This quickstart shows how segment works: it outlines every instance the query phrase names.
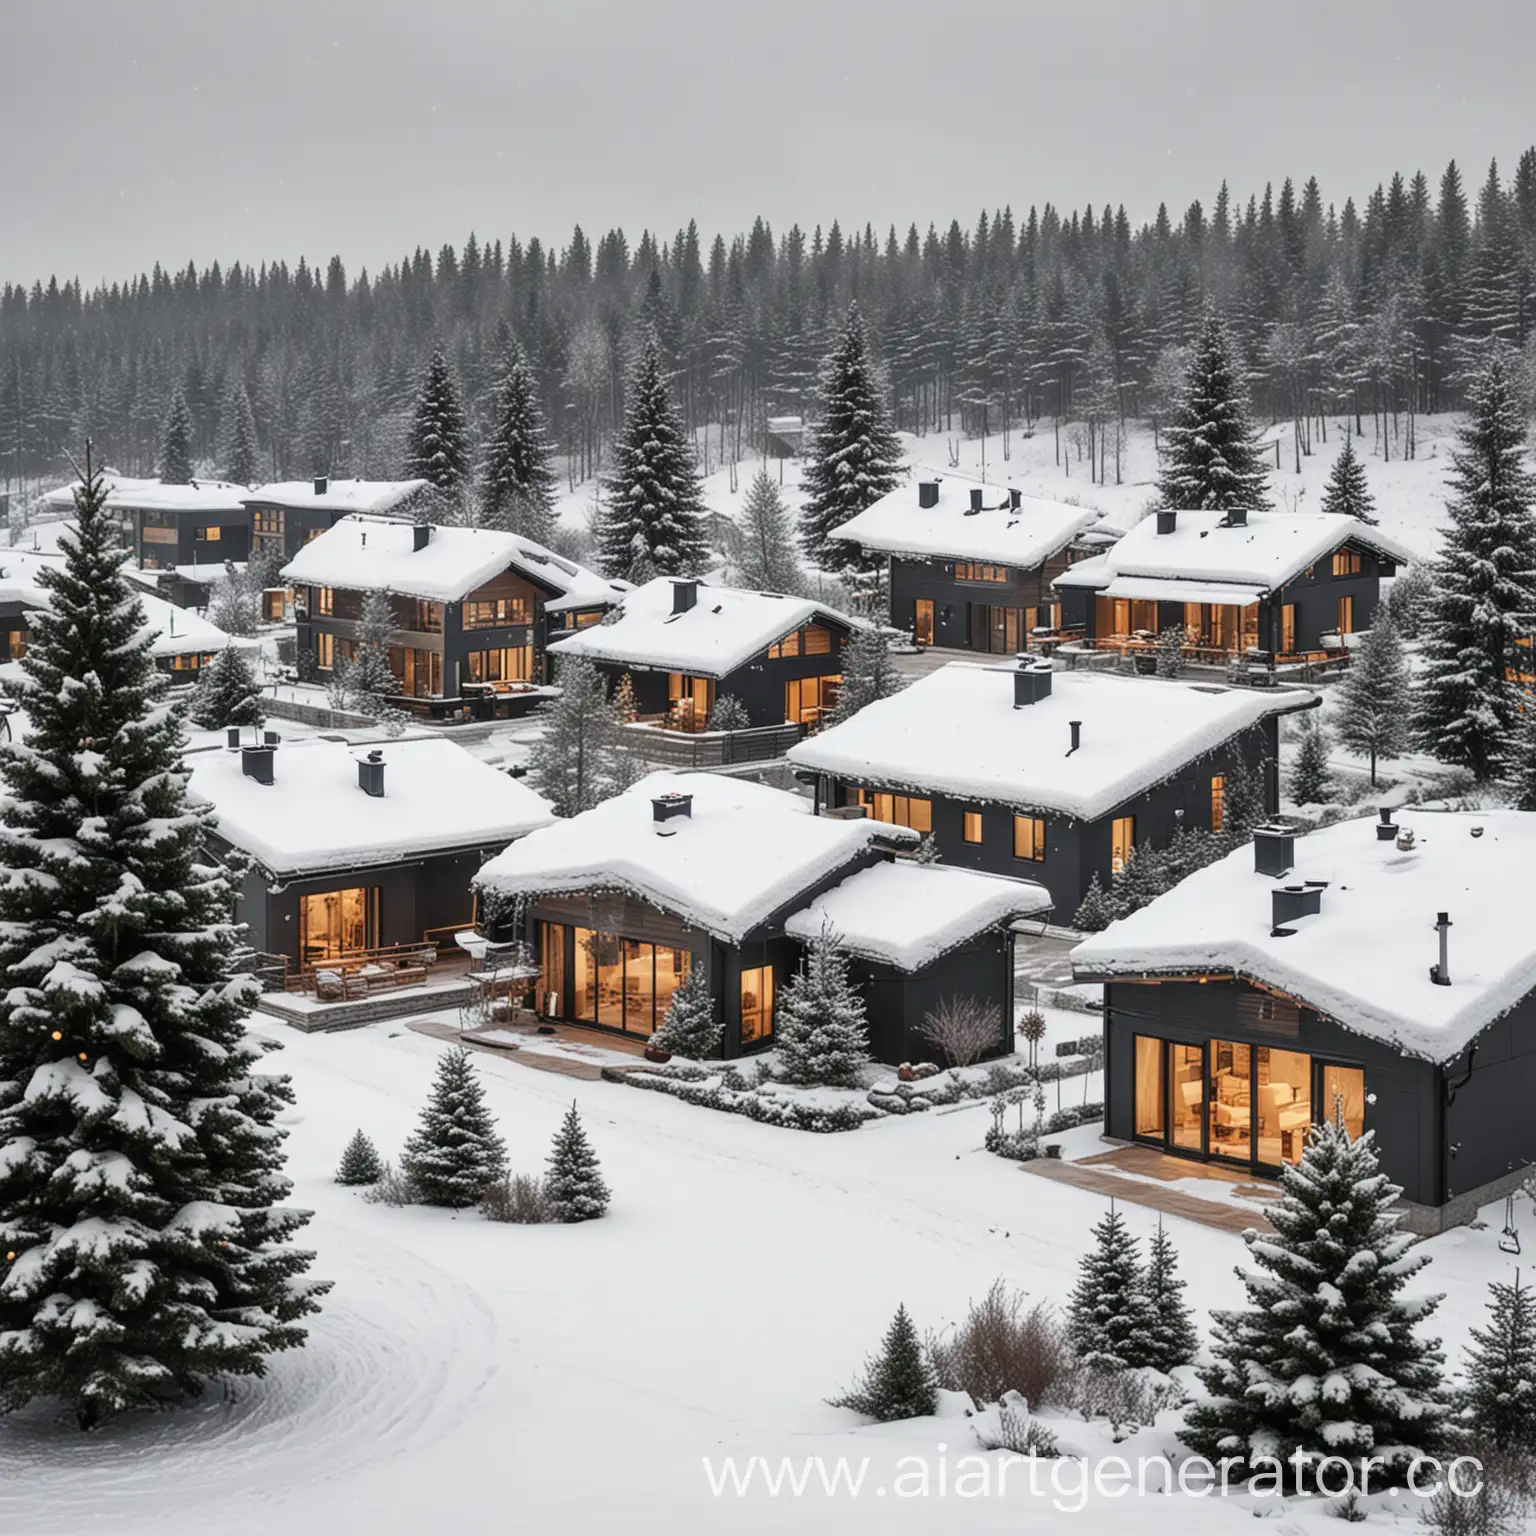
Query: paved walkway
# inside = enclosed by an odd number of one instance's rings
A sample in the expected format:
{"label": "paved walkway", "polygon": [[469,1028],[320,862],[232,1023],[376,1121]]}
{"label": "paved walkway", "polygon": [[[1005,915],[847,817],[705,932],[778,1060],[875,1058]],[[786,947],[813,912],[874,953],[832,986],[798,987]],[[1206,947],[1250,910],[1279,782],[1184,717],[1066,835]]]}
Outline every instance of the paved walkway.
{"label": "paved walkway", "polygon": [[[632,1063],[616,1063],[609,1059],[587,1060],[546,1051],[519,1049],[490,1040],[477,1038],[475,1032],[461,1032],[452,1025],[432,1020],[414,1020],[407,1027],[416,1032],[445,1042],[460,1043],[470,1049],[479,1050],[533,1069],[588,1081],[601,1081],[605,1069],[616,1071],[636,1070],[644,1066],[643,1045],[572,1026],[558,1024],[553,1038],[571,1043],[591,1045],[609,1054],[621,1053],[635,1058]],[[503,1035],[515,1033],[503,1026],[497,1032]]]}
{"label": "paved walkway", "polygon": [[[1038,1158],[1019,1165],[1026,1173],[1074,1186],[1129,1203],[1156,1210],[1237,1235],[1246,1230],[1273,1231],[1272,1226],[1261,1212],[1194,1196],[1115,1173],[1110,1164],[1086,1162],[1069,1162],[1048,1158]],[[1199,1177],[1203,1174],[1191,1174],[1187,1163],[1183,1177]]]}

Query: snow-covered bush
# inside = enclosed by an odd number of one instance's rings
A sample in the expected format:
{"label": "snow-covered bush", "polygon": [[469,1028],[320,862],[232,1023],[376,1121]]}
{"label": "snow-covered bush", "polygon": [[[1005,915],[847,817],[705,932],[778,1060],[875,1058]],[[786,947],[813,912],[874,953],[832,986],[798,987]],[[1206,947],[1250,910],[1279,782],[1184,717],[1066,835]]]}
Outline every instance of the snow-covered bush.
{"label": "snow-covered bush", "polygon": [[674,1069],[663,1071],[632,1071],[621,1075],[623,1085],[665,1093],[693,1105],[742,1115],[760,1123],[817,1133],[832,1133],[856,1130],[867,1120],[881,1117],[877,1111],[859,1103],[821,1104],[799,1102],[744,1086],[733,1089],[722,1075],[699,1071],[696,1075]]}
{"label": "snow-covered bush", "polygon": [[344,1149],[336,1176],[336,1182],[343,1185],[354,1186],[370,1185],[376,1183],[382,1175],[385,1167],[372,1141],[359,1128]]}
{"label": "snow-covered bush", "polygon": [[905,1306],[901,1304],[887,1331],[879,1353],[867,1360],[860,1378],[848,1391],[830,1400],[831,1406],[848,1408],[882,1423],[933,1415],[937,1407],[937,1382],[934,1371]]}
{"label": "snow-covered bush", "polygon": [[576,1223],[599,1218],[605,1213],[610,1199],[610,1193],[602,1177],[599,1162],[582,1125],[577,1106],[573,1101],[555,1138],[543,1184],[543,1193],[553,1220],[566,1223]]}
{"label": "snow-covered bush", "polygon": [[985,1450],[1004,1450],[1020,1457],[1053,1458],[1062,1454],[1055,1433],[1033,1416],[1027,1396],[1016,1391],[1005,1392],[992,1411],[979,1417],[975,1425],[978,1441]]}
{"label": "snow-covered bush", "polygon": [[555,1219],[542,1182],[538,1177],[520,1174],[500,1178],[488,1186],[481,1198],[480,1209],[487,1219],[499,1222],[518,1224],[537,1224],[549,1222]]}
{"label": "snow-covered bush", "polygon": [[722,732],[748,729],[751,723],[747,708],[735,695],[726,693],[718,695],[708,718],[708,730]]}

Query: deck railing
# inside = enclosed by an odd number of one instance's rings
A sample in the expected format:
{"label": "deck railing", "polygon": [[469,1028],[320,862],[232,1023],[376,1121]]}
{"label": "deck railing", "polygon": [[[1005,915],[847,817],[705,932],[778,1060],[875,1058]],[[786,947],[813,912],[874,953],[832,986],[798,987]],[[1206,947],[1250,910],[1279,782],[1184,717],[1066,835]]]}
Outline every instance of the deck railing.
{"label": "deck railing", "polygon": [[633,750],[648,761],[669,767],[706,769],[745,763],[779,759],[804,736],[806,727],[798,723],[748,728],[734,731],[677,732],[642,723],[625,726],[626,739]]}

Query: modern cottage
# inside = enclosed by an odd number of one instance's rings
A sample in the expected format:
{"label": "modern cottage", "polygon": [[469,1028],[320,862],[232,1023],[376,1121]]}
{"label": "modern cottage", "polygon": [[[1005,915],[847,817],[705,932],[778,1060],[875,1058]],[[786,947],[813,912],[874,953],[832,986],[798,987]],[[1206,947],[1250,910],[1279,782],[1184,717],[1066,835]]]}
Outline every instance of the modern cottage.
{"label": "modern cottage", "polygon": [[1536,1157],[1531,1103],[1536,1093],[1536,942],[1522,897],[1536,853],[1536,815],[1518,812],[1403,811],[1302,835],[1276,827],[1072,951],[1076,977],[1105,983],[1106,1135],[1260,1176],[1298,1160],[1310,1125],[1340,1115],[1352,1134],[1375,1131],[1384,1173],[1403,1187],[1410,1227],[1429,1233],[1463,1221],[1525,1180]]}
{"label": "modern cottage", "polygon": [[281,574],[294,586],[298,652],[323,679],[356,654],[358,623],[364,596],[371,591],[389,595],[396,626],[388,652],[402,707],[439,718],[517,713],[533,705],[546,678],[545,651],[550,635],[599,619],[627,590],[519,535],[499,531],[411,523],[352,514],[307,542]]}
{"label": "modern cottage", "polygon": [[1024,496],[1018,488],[988,484],[959,475],[924,472],[916,482],[889,493],[831,535],[857,544],[867,553],[890,557],[890,623],[913,634],[915,643],[1012,656],[1054,636],[1062,619],[1053,580],[1077,560],[1089,557],[1116,536],[1093,510]]}
{"label": "modern cottage", "polygon": [[632,680],[639,717],[685,731],[704,730],[718,698],[730,694],[744,706],[751,725],[814,724],[833,706],[842,677],[843,646],[861,622],[811,600],[774,593],[710,586],[696,580],[660,577],[624,595],[612,619],[554,642],[549,649],[556,658],[587,656],[616,684],[626,673]]}
{"label": "modern cottage", "polygon": [[343,518],[355,514],[402,518],[410,514],[413,502],[427,490],[426,480],[372,481],[315,476],[312,480],[267,484],[244,493],[244,504],[250,524],[250,548],[279,562],[291,560],[303,546],[318,537]]}
{"label": "modern cottage", "polygon": [[866,998],[874,1053],[891,1064],[934,1055],[919,1037],[924,1015],[943,996],[970,994],[997,1008],[997,1051],[1012,1048],[1012,921],[1046,908],[1049,896],[1036,886],[896,859],[917,842],[912,832],[858,816],[817,815],[804,797],[722,775],[659,773],[581,815],[531,834],[485,865],[476,882],[494,937],[514,937],[520,920],[540,968],[537,1011],[546,1016],[646,1038],[655,1031],[691,966],[706,966],[724,1028],[722,1054],[729,1059],[773,1044],[776,1000],[825,920],[831,924]]}
{"label": "modern cottage", "polygon": [[1346,647],[1348,635],[1369,628],[1380,594],[1380,581],[1410,559],[1403,547],[1374,527],[1342,515],[1292,512],[1160,511],[1142,520],[1106,552],[1056,575],[1055,590],[1082,603],[1085,645],[1124,652],[1154,649],[1167,629],[1182,629],[1184,654],[1194,660],[1219,663],[1253,650],[1282,661],[1325,659]]}
{"label": "modern cottage", "polygon": [[285,962],[291,974],[403,946],[446,944],[474,922],[473,878],[483,861],[513,840],[553,821],[552,807],[533,790],[443,739],[396,741],[382,747],[357,747],[324,739],[280,744],[271,733],[245,731],[243,745],[188,753],[189,790],[216,809],[208,843],[216,858],[235,850],[252,861],[241,881],[239,918],[248,925],[252,949]]}
{"label": "modern cottage", "polygon": [[1070,921],[1095,875],[1105,887],[1136,846],[1167,844],[1179,826],[1222,830],[1227,780],[1240,767],[1262,773],[1268,813],[1276,809],[1278,716],[1317,705],[1316,695],[1301,691],[1266,692],[1079,672],[1053,672],[1048,662],[1026,661],[1011,669],[955,661],[790,750],[789,762],[818,776],[818,795],[833,807],[862,806],[875,819],[933,835],[945,864],[1033,880],[1049,889],[1059,920]]}

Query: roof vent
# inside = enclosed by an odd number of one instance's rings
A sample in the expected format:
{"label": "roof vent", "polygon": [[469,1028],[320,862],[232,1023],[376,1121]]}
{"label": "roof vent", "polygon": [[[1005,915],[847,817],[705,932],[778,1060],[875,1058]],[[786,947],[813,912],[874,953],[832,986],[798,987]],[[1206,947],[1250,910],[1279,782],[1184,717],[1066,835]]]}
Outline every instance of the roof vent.
{"label": "roof vent", "polygon": [[939,496],[939,482],[935,480],[926,480],[918,482],[919,508],[930,509],[938,506]]}
{"label": "roof vent", "polygon": [[1018,488],[1009,488],[1009,504],[1010,510],[1017,511],[1021,509],[1022,497],[1022,491]]}
{"label": "roof vent", "polygon": [[1156,512],[1156,534],[1165,535],[1175,533],[1177,526],[1177,510],[1163,509]]}
{"label": "roof vent", "polygon": [[980,486],[970,488],[969,497],[969,512],[978,514],[983,508],[983,490]]}
{"label": "roof vent", "polygon": [[1014,673],[1014,709],[1020,709],[1032,705],[1051,695],[1053,672],[1049,662],[1022,661],[1019,667]]}
{"label": "roof vent", "polygon": [[1448,987],[1451,983],[1448,964],[1448,931],[1452,924],[1447,912],[1442,911],[1437,914],[1436,928],[1439,940],[1439,958],[1438,963],[1430,967],[1429,976],[1432,984]]}
{"label": "roof vent", "polygon": [[1294,865],[1294,833],[1290,828],[1282,826],[1260,826],[1254,830],[1254,872],[1277,879],[1288,873]]}
{"label": "roof vent", "polygon": [[1392,812],[1390,807],[1380,807],[1378,812],[1379,820],[1376,829],[1377,840],[1381,842],[1395,842],[1398,832],[1398,827],[1392,820]]}
{"label": "roof vent", "polygon": [[678,580],[673,582],[673,596],[672,611],[674,615],[681,614],[690,611],[696,606],[698,594],[698,582],[691,580]]}
{"label": "roof vent", "polygon": [[1275,888],[1272,892],[1272,932],[1280,930],[1287,924],[1305,916],[1320,913],[1322,893],[1326,883],[1309,881],[1301,884],[1292,884]]}
{"label": "roof vent", "polygon": [[358,783],[363,792],[371,797],[379,798],[384,797],[385,791],[384,779],[385,765],[382,750],[374,749],[358,761]]}
{"label": "roof vent", "polygon": [[1231,507],[1227,512],[1223,520],[1223,525],[1231,527],[1247,527],[1247,509],[1243,507]]}
{"label": "roof vent", "polygon": [[653,823],[658,836],[674,836],[677,828],[668,824],[679,818],[691,819],[692,793],[671,792],[652,798]]}
{"label": "roof vent", "polygon": [[247,745],[241,748],[241,766],[243,775],[252,779],[259,784],[271,786],[274,781],[274,749],[270,746]]}
{"label": "roof vent", "polygon": [[413,525],[413,552],[423,551],[431,542],[433,535],[433,529],[431,524],[424,523]]}
{"label": "roof vent", "polygon": [[1072,719],[1069,723],[1070,737],[1070,746],[1065,756],[1069,757],[1081,749],[1081,731],[1082,721]]}
{"label": "roof vent", "polygon": [[315,496],[323,496],[327,494],[328,488],[328,477],[323,475],[316,475],[313,480],[313,488]]}

